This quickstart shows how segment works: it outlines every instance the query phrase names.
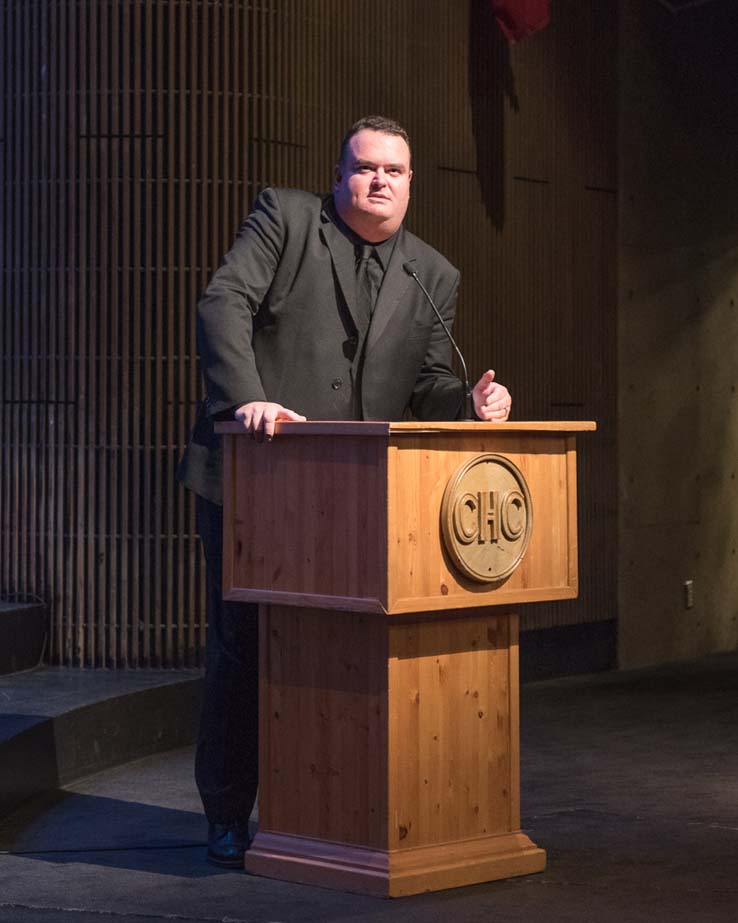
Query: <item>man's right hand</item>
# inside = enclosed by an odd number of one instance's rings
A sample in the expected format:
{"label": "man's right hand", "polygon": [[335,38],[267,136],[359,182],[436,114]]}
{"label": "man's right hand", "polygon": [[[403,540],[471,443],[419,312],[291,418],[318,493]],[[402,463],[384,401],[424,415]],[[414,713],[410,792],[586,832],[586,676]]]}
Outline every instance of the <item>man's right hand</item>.
{"label": "man's right hand", "polygon": [[265,437],[270,442],[274,435],[276,421],[281,420],[295,422],[305,422],[307,418],[277,403],[260,401],[253,401],[240,406],[234,413],[236,421],[241,422],[246,432],[251,433],[257,441],[261,442]]}

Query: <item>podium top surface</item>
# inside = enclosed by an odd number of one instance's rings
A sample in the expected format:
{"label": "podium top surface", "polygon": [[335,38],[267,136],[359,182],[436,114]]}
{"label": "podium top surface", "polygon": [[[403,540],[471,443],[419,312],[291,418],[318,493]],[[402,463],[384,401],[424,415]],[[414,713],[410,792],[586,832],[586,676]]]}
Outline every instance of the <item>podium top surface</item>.
{"label": "podium top surface", "polygon": [[[426,433],[463,432],[488,433],[522,432],[571,433],[597,430],[595,421],[520,421],[501,423],[488,423],[477,421],[433,422],[344,421],[322,421],[288,422],[277,422],[275,432],[287,435],[379,436]],[[235,421],[217,423],[215,429],[218,434],[246,435],[241,424]]]}

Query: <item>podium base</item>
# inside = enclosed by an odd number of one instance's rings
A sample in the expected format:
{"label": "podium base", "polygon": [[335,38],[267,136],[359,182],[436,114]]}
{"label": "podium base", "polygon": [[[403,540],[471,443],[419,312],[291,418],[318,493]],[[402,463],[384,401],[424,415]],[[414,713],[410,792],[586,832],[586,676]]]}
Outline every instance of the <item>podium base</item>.
{"label": "podium base", "polygon": [[457,842],[392,851],[385,851],[323,841],[305,837],[259,832],[255,837],[245,859],[245,870],[257,875],[332,889],[383,897],[399,897],[520,876],[544,871],[547,854],[522,833],[509,833]]}

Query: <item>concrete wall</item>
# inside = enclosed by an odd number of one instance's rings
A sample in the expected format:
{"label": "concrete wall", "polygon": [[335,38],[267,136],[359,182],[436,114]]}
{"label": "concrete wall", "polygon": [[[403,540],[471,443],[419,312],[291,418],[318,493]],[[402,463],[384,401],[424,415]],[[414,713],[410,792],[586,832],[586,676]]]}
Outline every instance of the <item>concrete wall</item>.
{"label": "concrete wall", "polygon": [[[620,21],[619,242],[619,659],[622,667],[688,658],[714,651],[735,649],[738,641],[738,112],[738,17],[733,0],[720,0],[673,15],[655,2],[622,0]],[[684,581],[694,580],[694,607],[685,608]]]}

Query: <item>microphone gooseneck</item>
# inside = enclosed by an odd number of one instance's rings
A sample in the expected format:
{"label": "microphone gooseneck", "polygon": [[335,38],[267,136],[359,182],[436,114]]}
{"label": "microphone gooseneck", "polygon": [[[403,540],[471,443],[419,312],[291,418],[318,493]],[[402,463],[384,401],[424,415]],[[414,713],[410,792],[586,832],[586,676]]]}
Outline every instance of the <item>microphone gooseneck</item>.
{"label": "microphone gooseneck", "polygon": [[419,287],[433,310],[458,357],[462,368],[464,380],[465,420],[472,421],[476,419],[473,410],[472,393],[469,382],[467,367],[463,356],[440,312],[411,263],[406,262],[401,266],[405,272],[412,277]]}

